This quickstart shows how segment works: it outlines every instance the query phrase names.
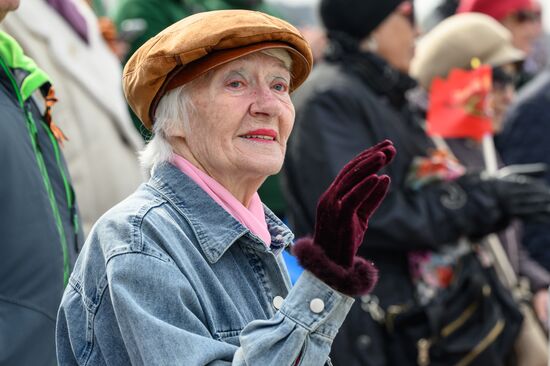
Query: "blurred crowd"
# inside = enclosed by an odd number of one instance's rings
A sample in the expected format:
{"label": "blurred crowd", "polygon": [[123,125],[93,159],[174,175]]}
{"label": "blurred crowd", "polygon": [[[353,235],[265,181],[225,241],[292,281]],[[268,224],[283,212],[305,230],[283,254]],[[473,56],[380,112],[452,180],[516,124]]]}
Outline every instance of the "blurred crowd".
{"label": "blurred crowd", "polygon": [[[550,114],[550,72],[547,61],[550,44],[542,29],[542,6],[535,0],[443,0],[419,21],[413,0],[322,0],[312,6],[316,21],[296,24],[313,49],[315,68],[302,88],[292,95],[297,116],[282,172],[268,178],[258,192],[263,202],[299,236],[312,235],[318,199],[343,166],[362,150],[387,138],[393,141],[398,152],[394,162],[384,170],[392,180],[390,192],[371,221],[361,255],[375,263],[381,278],[373,293],[358,298],[334,342],[331,355],[333,365],[547,365],[550,270]],[[140,166],[140,153],[152,136],[126,103],[121,86],[122,67],[143,43],[175,22],[197,12],[225,9],[253,9],[296,22],[288,7],[260,0],[19,0],[0,0],[0,159],[3,171],[0,186],[0,240],[4,254],[0,260],[0,365],[55,365],[55,318],[72,267],[92,226],[106,211],[132,193],[151,174]],[[488,339],[461,333],[460,338],[477,338],[477,344],[465,346],[483,356],[467,361],[453,354],[454,341],[442,346],[423,329],[417,335],[406,332],[433,325],[429,316],[407,320],[407,309],[431,303],[461,275],[457,265],[471,252],[486,260],[486,267],[495,269],[493,293],[502,293],[511,308],[502,311],[506,326]],[[486,69],[490,86],[469,96],[460,107],[476,109],[490,124],[484,134],[432,134],[426,123],[434,121],[436,89],[456,72],[472,73]],[[302,271],[288,250],[285,254],[292,279]],[[536,333],[532,341],[520,346],[518,341],[526,324]],[[481,324],[491,318],[482,316],[473,323]],[[520,362],[525,353],[536,357]],[[476,328],[480,336],[486,329]]]}

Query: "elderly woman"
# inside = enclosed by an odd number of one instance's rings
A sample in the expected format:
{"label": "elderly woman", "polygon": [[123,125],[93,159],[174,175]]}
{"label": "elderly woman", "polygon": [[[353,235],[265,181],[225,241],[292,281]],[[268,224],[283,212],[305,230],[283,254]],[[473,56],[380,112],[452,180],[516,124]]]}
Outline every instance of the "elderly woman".
{"label": "elderly woman", "polygon": [[124,87],[128,101],[145,126],[153,129],[154,137],[141,156],[145,165],[152,168],[152,178],[132,195],[107,213],[96,223],[77,262],[62,301],[57,324],[58,358],[60,365],[297,365],[323,365],[327,361],[331,343],[353,302],[351,296],[369,292],[377,277],[371,262],[355,256],[370,216],[384,197],[389,183],[388,177],[375,174],[394,158],[395,149],[386,141],[360,154],[349,163],[320,201],[315,235],[300,240],[295,249],[306,270],[292,289],[280,252],[294,240],[291,231],[260,202],[256,191],[268,175],[278,172],[283,162],[287,141],[294,122],[294,109],[288,94],[303,82],[311,69],[311,50],[298,31],[288,23],[258,12],[231,10],[197,14],[180,21],[145,43],[128,62],[124,74]]}

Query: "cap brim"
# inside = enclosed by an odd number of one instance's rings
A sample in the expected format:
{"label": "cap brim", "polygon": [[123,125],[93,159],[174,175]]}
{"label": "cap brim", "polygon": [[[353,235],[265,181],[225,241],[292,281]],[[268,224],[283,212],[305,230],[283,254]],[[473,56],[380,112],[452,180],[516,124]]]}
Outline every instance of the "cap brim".
{"label": "cap brim", "polygon": [[508,64],[524,61],[525,57],[525,53],[522,51],[512,46],[506,45],[508,46],[503,47],[499,49],[493,54],[487,58],[487,63],[494,67],[502,66]]}

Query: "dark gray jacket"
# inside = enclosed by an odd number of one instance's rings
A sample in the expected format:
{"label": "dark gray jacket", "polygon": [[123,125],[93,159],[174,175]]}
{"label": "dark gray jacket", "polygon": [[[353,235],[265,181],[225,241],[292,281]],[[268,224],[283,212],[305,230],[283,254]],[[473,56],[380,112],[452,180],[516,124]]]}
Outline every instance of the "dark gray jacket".
{"label": "dark gray jacket", "polygon": [[[550,273],[531,257],[521,241],[521,234],[523,231],[523,223],[517,220],[504,230],[498,233],[501,242],[507,254],[514,271],[518,274],[528,279],[533,292],[547,288],[550,284]],[[447,142],[449,146],[458,159],[470,170],[483,170],[484,166],[483,155],[480,144],[469,139],[448,139]]]}
{"label": "dark gray jacket", "polygon": [[79,246],[82,240],[78,224],[77,209],[69,177],[60,148],[33,97],[36,92],[47,92],[49,85],[46,75],[29,59],[24,56],[17,43],[4,33],[0,32],[0,165],[2,172],[0,182],[0,241],[3,253],[0,258],[0,365],[44,365],[51,366],[56,364],[54,335],[57,310]]}
{"label": "dark gray jacket", "polygon": [[[545,163],[550,165],[550,145],[547,140],[550,133],[550,70],[546,70],[522,88],[516,100],[510,109],[506,118],[503,130],[497,138],[497,146],[505,164]],[[532,257],[550,271],[550,227],[544,224],[533,223],[525,225],[523,243]],[[550,184],[550,170],[543,176],[547,183]]]}

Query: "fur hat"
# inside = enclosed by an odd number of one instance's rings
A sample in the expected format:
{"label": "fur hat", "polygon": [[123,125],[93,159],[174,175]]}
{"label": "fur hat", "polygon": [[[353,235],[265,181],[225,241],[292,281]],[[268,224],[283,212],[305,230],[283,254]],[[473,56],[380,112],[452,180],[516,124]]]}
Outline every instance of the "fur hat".
{"label": "fur hat", "polygon": [[311,70],[313,61],[310,46],[297,29],[285,21],[260,12],[244,10],[220,10],[195,14],[179,21],[150,39],[135,52],[126,64],[123,73],[123,88],[127,101],[146,128],[151,129],[154,119],[154,112],[162,96],[168,91],[195,79],[213,68],[257,51],[273,48],[287,49],[292,60],[291,81],[290,90],[294,90],[306,79]]}

